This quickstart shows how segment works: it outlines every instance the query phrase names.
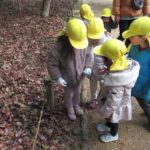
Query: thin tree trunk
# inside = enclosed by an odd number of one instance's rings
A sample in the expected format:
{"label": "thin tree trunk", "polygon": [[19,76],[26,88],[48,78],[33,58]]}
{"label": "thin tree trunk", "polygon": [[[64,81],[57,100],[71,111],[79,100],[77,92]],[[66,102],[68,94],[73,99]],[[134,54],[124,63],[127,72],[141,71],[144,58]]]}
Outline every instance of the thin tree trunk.
{"label": "thin tree trunk", "polygon": [[42,17],[48,17],[49,15],[50,8],[51,0],[43,0],[42,13]]}

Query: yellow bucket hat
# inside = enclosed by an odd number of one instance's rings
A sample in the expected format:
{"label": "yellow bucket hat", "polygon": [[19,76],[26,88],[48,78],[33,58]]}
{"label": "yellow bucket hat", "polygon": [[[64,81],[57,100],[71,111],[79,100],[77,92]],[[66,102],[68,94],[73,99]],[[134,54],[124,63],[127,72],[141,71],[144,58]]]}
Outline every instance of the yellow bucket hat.
{"label": "yellow bucket hat", "polygon": [[127,49],[124,43],[124,42],[121,41],[117,39],[109,39],[111,40],[107,40],[103,45],[100,45],[94,48],[93,50],[94,54],[101,56],[103,56],[109,58],[111,61],[112,59],[113,64],[110,66],[110,70],[113,71],[124,70],[128,68],[129,61],[128,63],[128,61],[124,55],[127,51]]}
{"label": "yellow bucket hat", "polygon": [[104,17],[110,17],[112,15],[111,10],[110,8],[104,8],[102,11],[101,16]]}
{"label": "yellow bucket hat", "polygon": [[71,19],[67,22],[65,31],[67,36],[68,36],[70,42],[73,47],[79,49],[83,49],[88,47],[87,31],[86,27],[82,20],[76,18],[72,18],[74,19]]}
{"label": "yellow bucket hat", "polygon": [[128,30],[124,31],[122,35],[123,37],[123,38],[127,39],[125,38],[129,38],[133,36],[140,35],[145,35],[150,36],[150,18],[146,16],[141,16],[143,17],[140,17],[132,22],[130,25]]}
{"label": "yellow bucket hat", "polygon": [[87,4],[82,4],[80,7],[80,13],[81,17],[85,19],[90,20],[93,18],[94,18],[94,14],[92,10],[91,11],[91,7]]}
{"label": "yellow bucket hat", "polygon": [[92,20],[90,20],[87,26],[87,36],[91,39],[100,39],[104,33],[105,30],[104,25],[104,24],[101,18],[94,17]]}

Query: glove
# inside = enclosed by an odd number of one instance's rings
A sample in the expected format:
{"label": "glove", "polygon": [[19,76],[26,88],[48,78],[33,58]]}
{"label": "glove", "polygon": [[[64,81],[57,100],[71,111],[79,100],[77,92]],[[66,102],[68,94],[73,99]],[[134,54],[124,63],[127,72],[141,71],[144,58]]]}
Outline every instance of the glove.
{"label": "glove", "polygon": [[67,87],[67,82],[61,77],[60,76],[57,80],[57,83],[62,86],[65,87]]}
{"label": "glove", "polygon": [[92,72],[91,68],[85,68],[83,72],[85,75],[89,76],[93,73]]}

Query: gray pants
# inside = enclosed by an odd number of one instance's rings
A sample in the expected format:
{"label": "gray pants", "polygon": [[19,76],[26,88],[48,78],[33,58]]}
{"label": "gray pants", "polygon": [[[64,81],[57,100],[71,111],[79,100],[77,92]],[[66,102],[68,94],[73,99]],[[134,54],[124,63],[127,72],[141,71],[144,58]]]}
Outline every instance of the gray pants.
{"label": "gray pants", "polygon": [[70,87],[72,86],[64,88],[64,99],[65,105],[69,113],[70,112],[74,113],[74,107],[80,105],[80,99],[81,87],[81,83],[80,83],[76,86],[74,86]]}

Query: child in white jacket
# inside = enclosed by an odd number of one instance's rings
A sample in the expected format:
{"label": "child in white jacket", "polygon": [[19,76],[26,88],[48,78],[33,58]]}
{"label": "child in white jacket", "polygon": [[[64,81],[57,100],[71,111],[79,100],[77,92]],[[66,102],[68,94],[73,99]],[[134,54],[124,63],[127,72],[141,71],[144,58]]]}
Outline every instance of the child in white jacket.
{"label": "child in white jacket", "polygon": [[94,53],[101,56],[105,57],[105,60],[110,61],[113,63],[109,66],[108,67],[108,72],[104,75],[103,86],[106,88],[102,88],[102,90],[99,94],[97,99],[98,99],[97,111],[104,119],[105,117],[105,122],[103,123],[98,124],[96,128],[99,131],[108,131],[108,133],[103,134],[105,135],[100,136],[100,140],[103,142],[109,142],[113,141],[118,140],[118,129],[119,121],[122,120],[131,120],[132,116],[132,109],[131,94],[131,90],[133,87],[137,79],[139,72],[140,67],[138,63],[138,62],[135,61],[131,59],[127,59],[124,55],[125,54],[127,50],[125,45],[122,41],[115,39],[111,39],[107,41],[101,46],[97,46],[94,50]]}

